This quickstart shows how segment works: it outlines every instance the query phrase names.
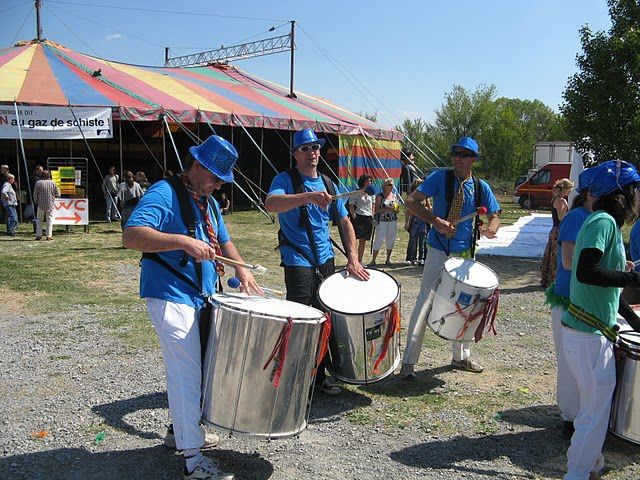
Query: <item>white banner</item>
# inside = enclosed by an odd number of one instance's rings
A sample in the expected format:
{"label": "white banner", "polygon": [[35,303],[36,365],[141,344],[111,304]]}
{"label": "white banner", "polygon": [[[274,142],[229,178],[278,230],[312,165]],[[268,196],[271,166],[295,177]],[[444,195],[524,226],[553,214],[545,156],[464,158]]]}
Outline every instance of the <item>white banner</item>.
{"label": "white banner", "polygon": [[84,198],[78,198],[74,199],[70,198],[64,198],[60,199],[55,199],[54,204],[52,224],[73,225],[89,225],[88,199]]}
{"label": "white banner", "polygon": [[83,139],[83,133],[85,138],[89,139],[104,138],[113,138],[112,117],[112,111],[110,107],[73,107],[73,114],[69,107],[18,106],[18,118],[14,105],[0,105],[0,138],[7,139],[19,138],[18,126],[19,124],[23,139]]}

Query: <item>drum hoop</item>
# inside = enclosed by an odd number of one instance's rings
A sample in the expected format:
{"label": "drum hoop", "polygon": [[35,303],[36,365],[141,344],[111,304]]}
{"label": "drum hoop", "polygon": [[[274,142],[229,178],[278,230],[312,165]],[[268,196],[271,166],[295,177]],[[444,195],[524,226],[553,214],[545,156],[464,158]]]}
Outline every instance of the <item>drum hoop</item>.
{"label": "drum hoop", "polygon": [[[318,299],[320,303],[326,310],[330,312],[334,312],[342,315],[351,316],[364,316],[386,311],[393,303],[397,303],[400,297],[401,291],[400,284],[392,276],[387,273],[377,269],[370,269],[378,271],[386,275],[393,280],[398,288],[398,293],[393,301],[384,307],[379,309],[373,310],[366,312],[362,312],[354,313],[344,312],[330,307],[325,304],[320,297],[318,294]],[[346,268],[341,269],[336,271],[331,275],[334,275],[346,270]]]}
{"label": "drum hoop", "polygon": [[628,338],[628,335],[623,335],[626,334],[632,333],[634,337],[640,337],[640,333],[633,331],[627,330],[619,333],[619,339],[618,343],[625,347],[630,346],[640,347],[640,339],[638,340]]}
{"label": "drum hoop", "polygon": [[[499,287],[499,278],[495,271],[490,267],[483,263],[475,260],[467,259],[460,257],[449,257],[444,263],[442,268],[444,272],[452,278],[456,282],[462,283],[471,287],[479,289],[487,290],[491,289],[494,290]],[[468,260],[481,265],[485,268],[489,270],[495,277],[496,281],[495,285],[491,286],[483,286],[475,285],[471,283],[467,282],[462,279],[459,279],[453,276],[446,268],[446,264],[449,260],[458,258],[464,260]]]}
{"label": "drum hoop", "polygon": [[221,307],[229,311],[237,313],[242,313],[256,317],[272,319],[285,323],[286,323],[290,317],[294,322],[299,323],[320,324],[325,321],[324,313],[320,312],[318,318],[304,318],[267,314],[232,306],[212,299],[214,306]]}

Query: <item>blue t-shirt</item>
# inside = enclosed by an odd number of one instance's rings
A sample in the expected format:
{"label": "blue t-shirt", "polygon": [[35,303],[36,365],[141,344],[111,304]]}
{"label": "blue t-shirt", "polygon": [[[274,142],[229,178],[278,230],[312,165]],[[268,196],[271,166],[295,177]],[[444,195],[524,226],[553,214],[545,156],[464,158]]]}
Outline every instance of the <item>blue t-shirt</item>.
{"label": "blue t-shirt", "polygon": [[558,237],[557,272],[556,274],[554,292],[568,299],[570,295],[570,289],[571,271],[564,268],[562,264],[562,242],[566,241],[575,243],[580,229],[586,218],[590,215],[589,211],[582,207],[578,207],[568,212],[560,224]]}
{"label": "blue t-shirt", "polygon": [[[458,224],[454,237],[449,239],[432,228],[429,233],[428,240],[428,245],[448,254],[461,253],[470,249],[473,225],[473,218]],[[447,210],[445,181],[447,169],[438,169],[428,176],[417,189],[427,197],[433,197],[433,214],[445,220]],[[476,212],[475,196],[474,191],[475,187],[472,177],[464,182],[464,202],[460,217]],[[482,190],[482,198],[481,205],[487,209],[487,214],[492,214],[500,212],[500,206],[488,184],[480,179],[480,186]],[[454,178],[453,190],[455,195],[460,183],[458,179]]]}
{"label": "blue t-shirt", "polygon": [[[640,259],[640,220],[636,221],[631,230],[629,240],[630,254],[631,260],[635,262]],[[640,271],[640,265],[635,267],[635,271]]]}
{"label": "blue t-shirt", "polygon": [[[300,208],[294,208],[286,212],[278,214],[280,227],[287,240],[298,247],[304,253],[304,257],[289,246],[281,245],[280,250],[282,263],[286,266],[304,266],[309,267],[313,266],[307,259],[314,259],[314,254],[309,242],[306,227],[300,224]],[[334,206],[330,206],[328,212],[313,204],[306,204],[313,237],[318,255],[318,264],[322,265],[334,257],[334,253],[330,240],[330,222],[333,218],[329,215]],[[288,172],[282,172],[274,177],[268,195],[295,194],[291,177]],[[300,174],[305,192],[318,191],[326,191],[324,184],[320,176],[314,178]],[[339,199],[334,202],[337,206],[339,218],[344,218],[348,215],[343,199]]]}
{"label": "blue t-shirt", "polygon": [[[160,181],[151,186],[139,202],[124,227],[149,227],[162,232],[188,235],[188,231],[182,219],[178,198],[172,186],[166,181]],[[156,298],[194,307],[198,309],[202,307],[204,302],[201,292],[196,290],[156,261],[143,258],[140,282],[140,298]],[[158,253],[163,260],[190,279],[196,285],[200,284],[196,272],[194,260],[191,256],[185,268],[179,265],[184,253],[181,249]],[[202,261],[202,292],[207,296],[214,294],[217,276],[214,262]],[[230,239],[218,207],[218,214],[215,218],[209,205],[209,214],[213,219],[213,225],[220,245],[227,243]],[[190,199],[195,214],[196,230],[196,238],[209,243],[202,215],[194,200]]]}

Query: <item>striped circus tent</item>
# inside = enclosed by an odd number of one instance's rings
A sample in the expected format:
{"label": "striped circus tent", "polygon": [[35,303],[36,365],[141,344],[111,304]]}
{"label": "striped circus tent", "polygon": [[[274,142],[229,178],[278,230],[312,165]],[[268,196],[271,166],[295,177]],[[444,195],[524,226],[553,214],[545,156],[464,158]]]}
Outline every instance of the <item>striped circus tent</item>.
{"label": "striped circus tent", "polygon": [[[249,128],[273,133],[288,144],[289,132],[310,128],[327,138],[329,147],[325,157],[339,174],[341,187],[355,188],[355,179],[364,171],[379,178],[400,176],[400,144],[402,133],[370,121],[324,99],[296,91],[296,98],[289,97],[287,88],[249,74],[233,66],[217,64],[207,66],[170,68],[126,64],[76,52],[49,40],[39,41],[33,40],[0,50],[0,105],[36,106],[111,107],[114,122],[125,126],[130,123],[161,126],[164,118],[170,124],[173,132],[179,132],[178,124],[189,125],[193,131],[198,124],[228,127],[231,135],[249,135]],[[279,169],[288,168],[289,162],[281,145],[275,154],[280,160]],[[243,156],[245,162],[262,162],[262,157],[256,154],[252,157]],[[260,165],[260,185],[270,180]]]}

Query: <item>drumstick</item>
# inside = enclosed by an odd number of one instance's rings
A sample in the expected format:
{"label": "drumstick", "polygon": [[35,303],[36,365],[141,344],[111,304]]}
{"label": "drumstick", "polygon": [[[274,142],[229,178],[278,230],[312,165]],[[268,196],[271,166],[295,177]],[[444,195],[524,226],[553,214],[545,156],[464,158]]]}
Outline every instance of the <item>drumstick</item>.
{"label": "drumstick", "polygon": [[634,267],[636,267],[640,265],[640,259],[633,262]]}
{"label": "drumstick", "polygon": [[[227,284],[229,287],[234,289],[240,287],[241,283],[239,279],[235,277],[232,277],[228,279]],[[269,288],[263,286],[259,286],[263,291],[273,293],[277,295],[285,295],[285,292]]]}
{"label": "drumstick", "polygon": [[267,272],[266,268],[260,265],[256,264],[251,264],[245,263],[235,260],[221,256],[216,256],[214,260],[236,267],[241,267],[246,268],[252,271],[257,274],[263,274]]}
{"label": "drumstick", "polygon": [[451,222],[450,221],[450,225],[454,226],[462,222],[470,219],[477,215],[483,215],[487,213],[487,208],[485,207],[479,207],[476,212],[466,215],[458,219]]}
{"label": "drumstick", "polygon": [[333,195],[332,194],[332,199],[334,200],[346,197],[356,196],[365,193],[368,195],[376,195],[377,192],[375,188],[371,185],[370,185],[365,188],[350,192]]}

